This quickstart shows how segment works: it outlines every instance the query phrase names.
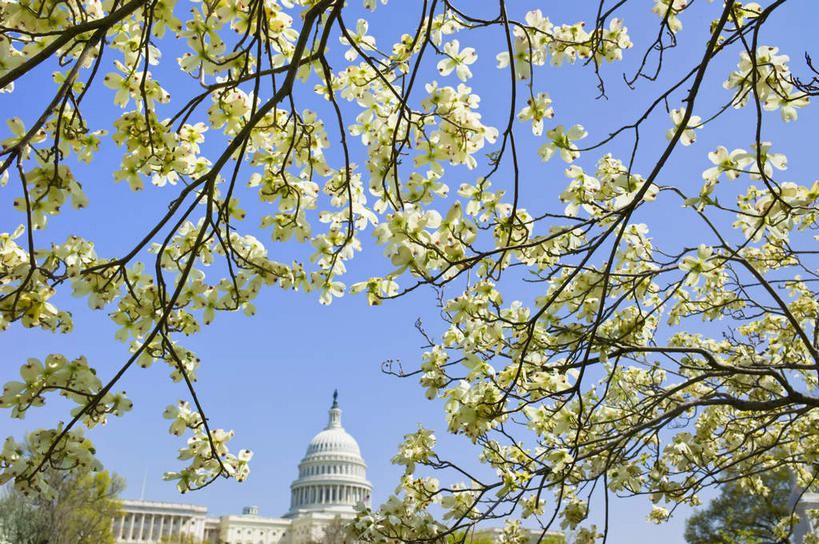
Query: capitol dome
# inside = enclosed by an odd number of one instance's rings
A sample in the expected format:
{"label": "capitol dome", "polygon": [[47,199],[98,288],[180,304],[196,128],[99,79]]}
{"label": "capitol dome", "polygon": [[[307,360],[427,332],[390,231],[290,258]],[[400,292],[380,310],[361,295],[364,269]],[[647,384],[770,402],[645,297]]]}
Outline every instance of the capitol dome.
{"label": "capitol dome", "polygon": [[354,506],[361,501],[370,506],[372,485],[366,478],[366,464],[361,456],[359,447],[356,441],[341,425],[341,413],[335,391],[333,398],[333,403],[329,411],[329,420],[326,428],[313,437],[307,448],[307,452],[299,465],[299,476],[291,485],[291,506],[285,517],[296,517],[305,513],[318,511],[341,514],[354,512]]}

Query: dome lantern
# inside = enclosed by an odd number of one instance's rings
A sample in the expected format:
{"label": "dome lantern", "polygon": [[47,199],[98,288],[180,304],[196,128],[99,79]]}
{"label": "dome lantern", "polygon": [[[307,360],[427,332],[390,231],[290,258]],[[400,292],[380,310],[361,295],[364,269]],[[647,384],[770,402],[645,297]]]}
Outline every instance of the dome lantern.
{"label": "dome lantern", "polygon": [[329,412],[329,420],[328,425],[326,429],[340,428],[344,429],[341,425],[341,411],[338,407],[338,392],[339,391],[335,390],[333,396],[333,403]]}

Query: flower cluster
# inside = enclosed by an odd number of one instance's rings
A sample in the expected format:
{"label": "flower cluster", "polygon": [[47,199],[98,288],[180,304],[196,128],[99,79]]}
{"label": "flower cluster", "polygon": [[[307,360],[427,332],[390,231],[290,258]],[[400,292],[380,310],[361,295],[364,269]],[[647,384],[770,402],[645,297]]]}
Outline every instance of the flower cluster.
{"label": "flower cluster", "polygon": [[751,97],[760,102],[766,111],[780,110],[782,119],[787,122],[797,119],[797,109],[809,105],[809,96],[804,92],[794,90],[790,69],[787,64],[790,60],[788,56],[779,54],[779,48],[771,46],[759,46],[753,59],[746,50],[740,53],[740,60],[735,71],[731,72],[728,79],[723,83],[723,87],[730,90],[736,89],[732,102],[734,108],[740,108],[748,104]]}
{"label": "flower cluster", "polygon": [[180,401],[175,405],[168,405],[162,417],[173,420],[169,430],[171,434],[180,436],[187,430],[192,430],[193,434],[187,441],[187,447],[180,449],[178,458],[183,461],[189,461],[188,465],[178,472],[169,472],[164,475],[164,480],[178,480],[177,487],[181,494],[204,486],[218,476],[223,475],[242,481],[246,479],[249,473],[249,462],[254,454],[248,450],[240,450],[237,456],[229,453],[226,443],[234,436],[233,431],[225,431],[221,429],[213,429],[208,433],[201,416],[200,412],[192,410],[188,402]]}
{"label": "flower cluster", "polygon": [[551,65],[561,66],[565,61],[573,65],[576,60],[593,58],[598,63],[602,61],[611,62],[622,59],[623,50],[633,46],[622,20],[614,18],[610,21],[608,29],[596,28],[591,32],[584,30],[584,23],[555,25],[537,9],[527,13],[525,17],[526,25],[516,25],[513,30],[514,34],[513,51],[504,51],[497,55],[497,66],[501,69],[513,64],[516,78],[522,80],[529,79],[532,74],[532,67],[544,65],[548,60]]}

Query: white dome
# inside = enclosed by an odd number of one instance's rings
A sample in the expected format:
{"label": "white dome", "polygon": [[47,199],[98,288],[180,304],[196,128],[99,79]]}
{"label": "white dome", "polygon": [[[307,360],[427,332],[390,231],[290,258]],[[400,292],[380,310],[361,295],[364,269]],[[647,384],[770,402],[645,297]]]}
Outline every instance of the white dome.
{"label": "white dome", "polygon": [[359,447],[355,439],[341,427],[326,429],[318,433],[310,442],[307,449],[307,456],[314,454],[325,452],[346,453],[360,458],[360,452]]}
{"label": "white dome", "polygon": [[334,396],[327,427],[316,435],[309,443],[306,454],[299,465],[299,477],[291,485],[291,507],[285,517],[296,517],[303,513],[322,511],[332,513],[353,513],[355,506],[359,501],[369,505],[372,488],[371,483],[366,480],[366,464],[361,456],[359,447],[356,441],[341,425],[341,411],[338,407],[337,391]]}

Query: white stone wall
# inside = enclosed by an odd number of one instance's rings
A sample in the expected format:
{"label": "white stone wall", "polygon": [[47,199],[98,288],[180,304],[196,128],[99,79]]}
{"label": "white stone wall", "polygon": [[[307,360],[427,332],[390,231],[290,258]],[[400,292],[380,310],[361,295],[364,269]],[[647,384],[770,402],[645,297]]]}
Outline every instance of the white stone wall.
{"label": "white stone wall", "polygon": [[329,511],[321,512],[311,512],[292,519],[291,525],[287,537],[287,541],[280,544],[307,544],[311,542],[321,541],[325,529],[331,522],[337,518],[347,521],[353,518],[353,514],[343,510],[333,512]]}
{"label": "white stone wall", "polygon": [[291,520],[251,515],[237,515],[233,516],[224,516],[220,518],[220,530],[219,534],[220,542],[226,544],[286,544],[286,536],[291,524]]}
{"label": "white stone wall", "polygon": [[204,542],[211,544],[220,544],[220,536],[221,522],[220,518],[209,518],[211,517],[205,519],[204,539],[203,537]]}

